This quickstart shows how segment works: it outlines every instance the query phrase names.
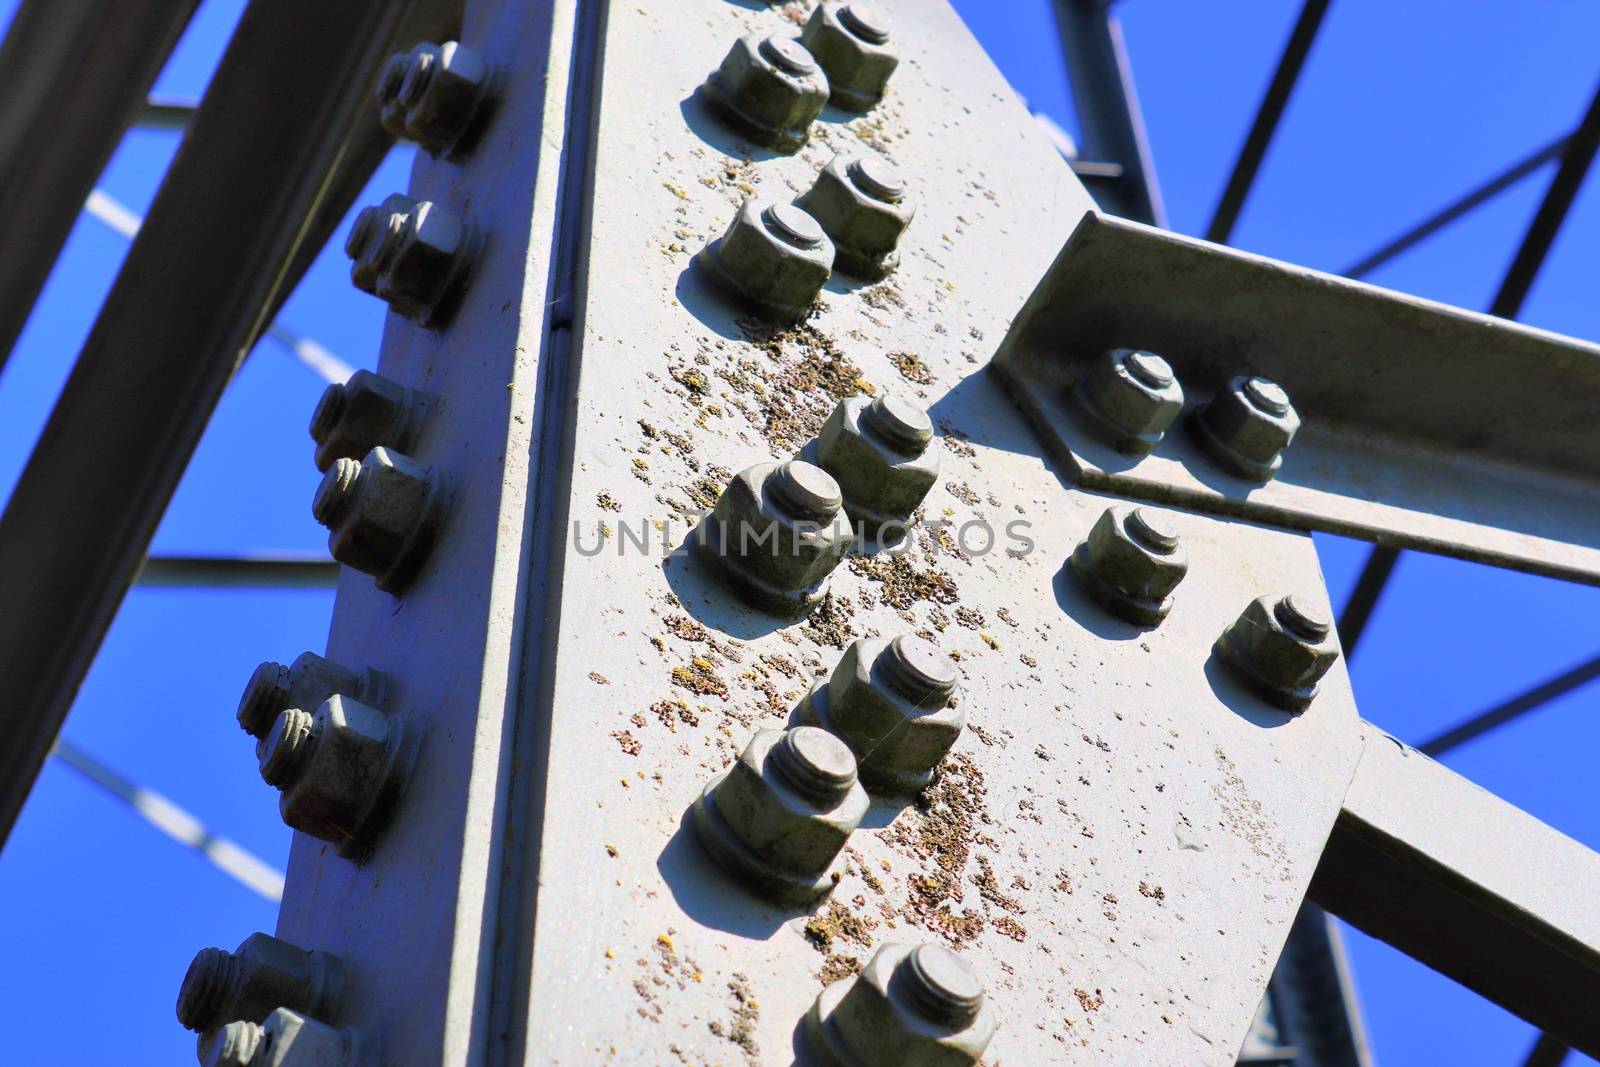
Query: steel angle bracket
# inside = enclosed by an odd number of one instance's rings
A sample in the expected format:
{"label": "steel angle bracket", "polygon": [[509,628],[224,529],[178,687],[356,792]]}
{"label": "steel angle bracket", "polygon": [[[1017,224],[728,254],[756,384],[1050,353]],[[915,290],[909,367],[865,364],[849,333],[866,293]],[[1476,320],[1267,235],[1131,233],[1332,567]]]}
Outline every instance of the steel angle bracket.
{"label": "steel angle bracket", "polygon": [[[1292,592],[1327,603],[1310,538],[1239,521],[1174,514],[1192,563],[1169,617],[1144,633],[1105,615],[1070,582],[1064,564],[1111,500],[1063,487],[981,362],[1091,201],[946,3],[884,0],[902,60],[882,106],[863,118],[827,111],[794,156],[753,149],[702,107],[694,92],[740,36],[795,31],[780,11],[730,4],[610,5],[603,27],[590,176],[579,216],[570,431],[569,482],[553,593],[527,607],[525,679],[503,842],[521,864],[504,875],[495,996],[520,990],[505,1019],[514,1059],[529,1063],[790,1062],[800,1023],[820,991],[890,941],[947,943],[978,973],[1003,1024],[986,1061],[1233,1064],[1338,811],[1359,755],[1355,703],[1338,667],[1308,713],[1294,718],[1257,702],[1210,659],[1213,640],[1255,596]],[[958,665],[969,725],[933,788],[918,804],[875,806],[844,852],[844,880],[812,911],[772,908],[748,893],[696,844],[691,804],[760,728],[778,727],[854,637],[912,631],[928,637]],[[890,391],[928,408],[944,449],[942,477],[928,498],[908,555],[849,560],[829,578],[830,599],[807,620],[793,623],[746,608],[682,549],[693,518],[735,471],[800,449],[841,397]],[[723,300],[692,262],[751,195],[785,202],[809,188],[835,153],[883,155],[897,167],[919,206],[894,276],[869,287],[834,278],[803,325],[770,328]]]}
{"label": "steel angle bracket", "polygon": [[[1600,582],[1600,441],[1593,432],[1594,413],[1600,409],[1600,346],[1092,213],[1085,216],[1014,322],[993,363],[1067,478],[1081,486],[1299,529],[1326,531],[1594,584]],[[1182,423],[1173,425],[1152,455],[1136,460],[1099,443],[1078,425],[1067,395],[1093,358],[1120,346],[1150,348],[1168,359],[1184,389],[1189,412],[1237,374],[1262,374],[1284,385],[1304,422],[1276,477],[1260,486],[1227,475],[1196,447]]]}

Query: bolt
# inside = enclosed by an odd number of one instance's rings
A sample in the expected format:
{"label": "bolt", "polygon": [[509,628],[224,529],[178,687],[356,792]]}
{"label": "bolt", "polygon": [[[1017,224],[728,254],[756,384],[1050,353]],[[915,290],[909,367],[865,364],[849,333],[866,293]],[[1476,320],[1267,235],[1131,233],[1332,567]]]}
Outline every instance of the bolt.
{"label": "bolt", "polygon": [[885,393],[872,400],[854,396],[840,401],[816,438],[807,444],[798,455],[828,471],[840,486],[844,507],[865,543],[882,544],[902,539],[912,516],[938,480],[942,451],[931,446],[933,429],[926,412],[896,395]]}
{"label": "bolt", "polygon": [[819,728],[803,726],[787,731],[759,730],[732,767],[711,780],[693,807],[693,823],[698,838],[712,859],[763,897],[785,906],[806,907],[831,890],[841,876],[835,860],[870,804],[857,779],[855,759],[845,743]]}
{"label": "bolt", "polygon": [[1196,440],[1207,453],[1230,473],[1255,482],[1269,481],[1282,465],[1282,452],[1289,446],[1302,423],[1285,390],[1279,384],[1261,377],[1241,376],[1233,379],[1206,405],[1196,412],[1190,423]]}
{"label": "bolt", "polygon": [[691,549],[715,572],[728,579],[733,589],[751,605],[787,617],[799,617],[812,609],[824,597],[826,581],[850,547],[854,531],[841,506],[839,485],[827,472],[807,462],[793,460],[786,463],[761,463],[737,474],[691,536]]}
{"label": "bolt", "polygon": [[184,977],[177,1002],[177,1018],[185,1028],[199,1032],[209,1031],[235,1020],[260,1021],[277,1007],[288,1006],[324,1018],[336,1018],[344,985],[344,968],[337,958],[325,952],[304,950],[263,933],[257,933],[246,939],[233,954],[213,947],[198,952]]}
{"label": "bolt", "polygon": [[806,46],[790,37],[752,35],[740,39],[701,88],[702,99],[730,126],[756,143],[787,153],[798,150],[808,139],[810,125],[821,112],[829,97],[828,78]]}
{"label": "bolt", "polygon": [[890,47],[890,27],[886,18],[876,9],[864,3],[827,2],[818,7],[802,30],[801,41],[812,53],[827,75],[831,103],[844,110],[858,113],[868,111],[882,99],[888,81],[898,64],[898,57]]}
{"label": "bolt", "polygon": [[906,633],[889,640],[862,637],[851,644],[826,680],[819,680],[802,700],[795,713],[796,722],[820,727],[840,738],[856,756],[861,783],[873,795],[897,798],[916,794],[928,785],[937,766],[958,738],[966,721],[965,711],[954,704],[958,679],[950,658],[924,639]]}
{"label": "bolt", "polygon": [[474,144],[490,112],[498,81],[493,68],[474,50],[453,41],[439,45],[424,43],[390,58],[380,77],[376,92],[383,127],[395,135],[412,140],[434,157],[459,158]]}
{"label": "bolt", "polygon": [[379,445],[405,452],[414,443],[424,414],[425,404],[418,394],[381,375],[360,369],[347,382],[329,384],[314,410],[309,431],[316,443],[315,460],[318,469],[325,472],[339,458],[359,459]]}
{"label": "bolt", "polygon": [[374,670],[358,673],[307,651],[288,666],[269,661],[261,663],[252,674],[241,696],[236,715],[241,728],[257,739],[257,759],[263,755],[266,737],[281,713],[290,708],[314,708],[336,693],[350,696],[374,706],[383,706],[386,684],[382,675]]}
{"label": "bolt", "polygon": [[941,945],[882,944],[859,975],[836,982],[824,989],[808,1012],[801,1031],[810,1056],[828,1067],[887,1067],[914,1062],[921,1067],[969,1067],[978,1063],[999,1025],[995,1013],[989,1005],[980,979],[958,955]]}
{"label": "bolt", "polygon": [[197,1052],[201,1067],[251,1067],[264,1037],[264,1029],[259,1023],[246,1021],[235,1021],[203,1034],[199,1040]]}
{"label": "bolt", "polygon": [[281,791],[280,812],[288,826],[334,844],[340,854],[359,862],[364,860],[398,792],[411,755],[409,736],[398,721],[387,718],[381,711],[342,695],[333,695],[312,713],[293,708],[281,712],[263,745],[259,768],[264,781]]}
{"label": "bolt", "polygon": [[797,200],[797,204],[813,215],[835,245],[835,268],[844,274],[868,280],[881,280],[899,265],[898,243],[915,216],[916,205],[907,198],[905,182],[894,168],[876,157],[851,158],[839,154],[819,174],[813,186]]}
{"label": "bolt", "polygon": [[375,1047],[361,1031],[336,1028],[287,1008],[279,1008],[268,1015],[263,1023],[236,1021],[203,1035],[199,1043],[198,1053],[202,1067],[367,1067],[375,1061]]}
{"label": "bolt", "polygon": [[836,249],[816,220],[797,207],[747,200],[726,232],[698,254],[695,260],[724,292],[773,321],[793,322],[805,318],[831,273]]}
{"label": "bolt", "polygon": [[373,576],[378,589],[397,593],[410,582],[429,551],[443,511],[443,493],[431,472],[409,457],[384,447],[375,447],[359,465],[354,459],[340,458],[328,469],[315,495],[312,507],[314,518],[329,529],[329,550],[336,561]]}
{"label": "bolt", "polygon": [[1303,712],[1317,695],[1320,681],[1340,655],[1328,613],[1315,601],[1292,595],[1279,598],[1263,597],[1252,602],[1215,642],[1213,650],[1218,660],[1233,670],[1235,675],[1259,695],[1279,708],[1295,713]]}
{"label": "bolt", "polygon": [[1153,352],[1117,347],[1092,364],[1070,393],[1081,422],[1094,436],[1119,451],[1135,456],[1151,453],[1183,408],[1184,394],[1168,361]]}
{"label": "bolt", "polygon": [[351,280],[356,287],[389,303],[391,310],[428,328],[443,328],[456,308],[483,245],[479,235],[455,216],[430,201],[415,201],[400,194],[393,194],[378,207],[364,209],[357,217],[345,245],[346,255],[352,259]]}
{"label": "bolt", "polygon": [[1170,612],[1173,601],[1172,594],[1187,572],[1187,558],[1179,544],[1177,533],[1166,514],[1142,508],[1111,507],[1101,514],[1087,538],[1070,557],[1070,569],[1089,595],[1109,612],[1134,625],[1155,626]]}

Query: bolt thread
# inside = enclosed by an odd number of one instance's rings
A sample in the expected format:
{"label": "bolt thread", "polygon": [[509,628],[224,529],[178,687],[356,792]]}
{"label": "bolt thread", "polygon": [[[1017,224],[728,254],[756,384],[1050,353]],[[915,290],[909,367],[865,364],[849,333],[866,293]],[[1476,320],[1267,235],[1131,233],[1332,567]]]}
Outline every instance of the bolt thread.
{"label": "bolt thread", "polygon": [[283,709],[290,682],[290,669],[277,662],[268,661],[260,664],[252,674],[241,697],[237,712],[237,721],[246,732],[258,738],[263,737],[270,728],[274,719]]}
{"label": "bolt thread", "polygon": [[875,199],[886,202],[898,202],[904,196],[905,186],[897,171],[886,163],[874,158],[861,157],[851,160],[846,167],[846,172],[855,184]]}
{"label": "bolt thread", "polygon": [[1273,607],[1274,617],[1290,634],[1307,642],[1316,643],[1326,638],[1331,630],[1331,624],[1320,610],[1291,594],[1280,598]]}
{"label": "bolt thread", "polygon": [[1161,389],[1173,384],[1173,374],[1170,364],[1162,357],[1154,353],[1141,350],[1123,350],[1121,354],[1122,363],[1133,377],[1152,389]]}
{"label": "bolt thread", "polygon": [[920,454],[932,437],[932,426],[925,413],[887,393],[877,397],[863,409],[863,415],[873,430],[896,450],[905,454]]}
{"label": "bolt thread", "polygon": [[267,738],[260,765],[260,773],[268,784],[281,789],[298,777],[314,746],[313,730],[314,722],[313,716],[304,710],[290,708],[279,716]]}
{"label": "bolt thread", "polygon": [[802,75],[816,71],[816,63],[809,51],[797,40],[779,35],[774,35],[761,40],[759,47],[760,54],[776,67],[790,74]]}
{"label": "bolt thread", "polygon": [[381,72],[376,91],[377,100],[385,105],[396,100],[410,67],[410,55],[405,53],[398,53],[391,56]]}
{"label": "bolt thread", "polygon": [[209,1047],[203,1051],[202,1067],[250,1067],[265,1039],[265,1028],[259,1023],[248,1021],[234,1021],[228,1023],[210,1037]]}
{"label": "bolt thread", "polygon": [[345,514],[354,498],[354,487],[360,473],[361,465],[358,461],[348,458],[339,458],[327,472],[320,483],[312,504],[312,512],[317,521],[325,527],[331,528],[337,524]]}
{"label": "bolt thread", "polygon": [[369,206],[359,212],[347,237],[344,250],[347,257],[353,260],[359,260],[379,230],[382,220],[382,213],[379,207]]}
{"label": "bolt thread", "polygon": [[833,806],[846,796],[856,781],[855,758],[843,742],[817,727],[803,726],[785,732],[769,753],[767,765],[771,772],[790,788],[816,803]]}
{"label": "bolt thread", "polygon": [[928,944],[917,947],[897,966],[892,980],[897,980],[912,1005],[923,1017],[934,1023],[954,1029],[967,1027],[976,1019],[983,1005],[984,993],[977,978],[960,958],[941,946]]}
{"label": "bolt thread", "polygon": [[1283,415],[1287,413],[1290,405],[1286,391],[1275,382],[1258,376],[1246,379],[1242,391],[1249,401],[1259,409],[1274,415]]}
{"label": "bolt thread", "polygon": [[787,513],[803,520],[824,522],[834,517],[842,504],[839,487],[832,477],[820,468],[802,461],[789,461],[779,466],[767,479],[767,488],[774,501]]}
{"label": "bolt thread", "polygon": [[1162,523],[1161,519],[1141,508],[1136,508],[1128,513],[1124,526],[1130,536],[1146,548],[1159,553],[1166,554],[1173,552],[1178,546],[1178,536]]}
{"label": "bolt thread", "polygon": [[176,1008],[178,1020],[187,1029],[198,1032],[212,1029],[222,1022],[228,1004],[233,1000],[241,973],[237,959],[230,953],[217,948],[206,948],[197,953],[190,965],[181,985]]}
{"label": "bolt thread", "polygon": [[864,4],[848,4],[839,9],[838,16],[840,23],[853,34],[874,44],[886,44],[891,36],[888,23],[876,9]]}
{"label": "bolt thread", "polygon": [[320,398],[314,410],[310,425],[310,433],[314,440],[320,443],[330,434],[346,409],[348,398],[348,391],[343,383],[334,383],[329,385]]}
{"label": "bolt thread", "polygon": [[955,687],[956,679],[937,649],[921,638],[904,634],[892,639],[880,657],[884,678],[891,688],[919,707],[940,707],[947,703]]}
{"label": "bolt thread", "polygon": [[420,49],[413,54],[402,85],[398,91],[398,102],[407,108],[415,107],[422,100],[437,74],[437,54],[431,49],[424,50]]}

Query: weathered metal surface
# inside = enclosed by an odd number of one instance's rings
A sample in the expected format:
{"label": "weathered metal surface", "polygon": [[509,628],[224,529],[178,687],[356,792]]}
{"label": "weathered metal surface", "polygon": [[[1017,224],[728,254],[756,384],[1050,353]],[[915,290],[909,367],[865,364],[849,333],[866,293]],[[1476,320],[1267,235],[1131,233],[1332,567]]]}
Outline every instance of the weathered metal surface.
{"label": "weathered metal surface", "polygon": [[318,249],[333,219],[338,219],[389,141],[377,127],[368,73],[389,49],[389,37],[416,21],[439,20],[449,0],[376,5],[330,5],[310,0],[258,0],[247,9],[178,153],[0,520],[0,674],[8,683],[5,719],[12,741],[0,755],[0,834],[9,830],[110,621],[143,562],[156,526],[225,385]]}
{"label": "weathered metal surface", "polygon": [[[1064,476],[1082,486],[1295,528],[1328,531],[1591,583],[1600,583],[1600,449],[1591,428],[1600,399],[1600,347],[1100,215],[1084,219],[1023,309],[994,362],[1037,428]],[[1173,428],[1149,456],[1138,460],[1109,448],[1076,424],[1067,398],[1073,385],[1108,348],[1146,346],[1168,359],[1193,409],[1237,374],[1260,373],[1284,386],[1304,422],[1273,480],[1261,486],[1229,475],[1197,446],[1187,428]]]}
{"label": "weathered metal surface", "polygon": [[1365,749],[1334,832],[1316,874],[1310,893],[1322,907],[1491,999],[1574,1048],[1591,1055],[1600,1054],[1600,1019],[1591,1008],[1600,994],[1600,919],[1592,906],[1594,887],[1600,883],[1600,856],[1373,727],[1365,726]]}
{"label": "weathered metal surface", "polygon": [[[828,111],[794,157],[750,149],[692,97],[737,37],[785,29],[785,13],[717,3],[677,9],[613,4],[605,25],[593,181],[580,268],[570,480],[542,522],[560,522],[559,596],[528,603],[530,657],[507,851],[526,864],[500,892],[514,902],[498,938],[523,997],[512,1063],[786,1062],[802,1018],[827,980],[848,972],[885,941],[948,943],[980,976],[1002,1024],[987,1054],[996,1062],[1233,1063],[1357,758],[1355,711],[1343,670],[1334,670],[1309,713],[1293,719],[1250,698],[1209,660],[1212,641],[1252,598],[1274,591],[1324,598],[1310,539],[1234,521],[1173,514],[1191,569],[1162,627],[1144,634],[1104,614],[1065,577],[1065,561],[1109,503],[1054,481],[1031,433],[981,365],[1089,202],[1078,184],[947,6],[906,0],[885,5],[904,59],[881,108],[858,120]],[[969,725],[922,805],[876,805],[849,845],[845,880],[813,914],[764,906],[702,855],[689,813],[706,780],[736,756],[757,727],[778,727],[852,636],[913,630],[933,640],[959,667]],[[904,559],[882,554],[845,563],[830,578],[831,599],[798,624],[749,610],[691,558],[662,559],[736,470],[790,455],[818,431],[840,397],[889,390],[930,406],[947,455],[923,515],[956,523],[940,537],[917,533]],[[788,331],[763,328],[724,300],[692,262],[747,196],[783,202],[805,191],[837,151],[865,147],[894,163],[920,204],[892,280],[872,288],[831,280],[813,317]],[[1008,556],[1007,523],[1026,522],[1033,551]]]}
{"label": "weathered metal surface", "polygon": [[0,301],[0,361],[3,365],[93,185],[130,124],[146,109],[145,96],[198,5],[198,0],[30,0],[17,6],[0,49],[0,69],[6,73],[0,91]]}

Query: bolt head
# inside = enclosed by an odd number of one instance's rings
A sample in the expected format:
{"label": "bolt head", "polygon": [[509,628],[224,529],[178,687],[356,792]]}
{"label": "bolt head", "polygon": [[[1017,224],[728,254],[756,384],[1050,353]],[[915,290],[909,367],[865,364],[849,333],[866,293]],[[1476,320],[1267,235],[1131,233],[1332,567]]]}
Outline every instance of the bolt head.
{"label": "bolt head", "polygon": [[981,983],[961,959],[941,946],[892,943],[881,946],[859,975],[833,984],[822,992],[806,1021],[807,1040],[835,1062],[857,1064],[915,1063],[929,1067],[971,1067],[978,1063],[998,1027],[998,1018],[983,994]]}
{"label": "bolt head", "polygon": [[319,470],[326,471],[339,458],[361,459],[375,447],[383,446],[404,451],[412,445],[420,419],[421,400],[414,392],[383,376],[360,369],[344,384],[330,384],[317,406],[310,425],[310,433],[316,443],[315,462]]}
{"label": "bolt head", "polygon": [[[762,463],[736,474],[691,540],[694,548],[731,578],[735,589],[756,606],[782,614],[802,614],[822,598],[822,585],[847,552],[855,536],[847,515],[835,503],[839,489],[832,478],[810,464],[792,460],[792,465]],[[795,513],[794,496],[831,497],[832,515],[818,518]],[[785,487],[768,486],[776,477]],[[821,515],[821,508],[810,510],[812,516]]]}
{"label": "bolt head", "polygon": [[893,168],[874,157],[847,157],[839,154],[819,174],[815,183],[796,203],[814,216],[835,245],[835,266],[840,272],[875,281],[889,275],[898,264],[897,245],[915,216],[916,204],[904,194],[904,185]]}
{"label": "bolt head", "polygon": [[[317,515],[329,528],[329,551],[341,563],[374,576],[380,589],[393,592],[404,586],[427,551],[438,523],[441,505],[436,481],[431,472],[405,455],[380,446],[372,450],[350,478],[352,460],[341,459],[331,468],[317,499]],[[338,507],[329,502],[337,492]]]}
{"label": "bolt head", "polygon": [[827,74],[831,102],[840,109],[858,113],[868,111],[882,99],[889,79],[900,61],[892,46],[888,22],[875,8],[863,3],[843,3],[835,1],[819,5],[801,32],[801,39]]}
{"label": "bolt head", "polygon": [[938,480],[942,451],[931,445],[932,427],[926,413],[905,401],[887,396],[878,398],[856,397],[840,400],[809,450],[816,463],[831,474],[839,484],[847,513],[869,538],[878,538],[883,527],[903,528]]}
{"label": "bolt head", "polygon": [[1142,455],[1151,452],[1183,408],[1185,394],[1166,360],[1153,352],[1115,347],[1094,363],[1071,393],[1087,428],[1105,443],[1127,454]]}
{"label": "bolt head", "polygon": [[1195,437],[1202,447],[1221,465],[1234,474],[1253,481],[1268,481],[1281,466],[1283,452],[1291,443],[1302,422],[1281,386],[1260,377],[1240,376],[1231,380],[1211,401],[1197,412],[1194,421]]}
{"label": "bolt head", "polygon": [[1303,711],[1314,699],[1321,681],[1338,658],[1337,637],[1330,625],[1317,637],[1314,626],[1300,624],[1320,621],[1326,626],[1327,612],[1303,597],[1281,598],[1266,596],[1253,601],[1217,640],[1214,650],[1219,660],[1231,668],[1246,684],[1274,705],[1293,712]]}
{"label": "bolt head", "polygon": [[893,639],[859,638],[846,649],[824,686],[815,687],[802,704],[800,719],[817,723],[842,739],[857,756],[859,777],[871,794],[898,797],[915,794],[928,784],[935,769],[958,738],[967,720],[964,708],[956,706],[957,676],[949,658],[921,638],[905,635]]}
{"label": "bolt head", "polygon": [[[810,726],[791,731],[759,730],[732,766],[708,786],[697,808],[696,827],[712,856],[763,891],[779,896],[823,886],[840,851],[870,805],[866,794],[856,780],[853,756],[840,741]],[[834,780],[832,793],[796,788],[793,772],[785,769],[787,752],[804,751]]]}
{"label": "bolt head", "polygon": [[1156,625],[1170,611],[1172,594],[1187,573],[1188,558],[1166,516],[1150,509],[1111,506],[1102,514],[1070,560],[1072,571],[1095,600],[1112,613],[1137,625]]}
{"label": "bolt head", "polygon": [[796,207],[751,200],[742,206],[728,230],[701,253],[697,261],[726,293],[774,321],[797,321],[805,317],[831,274],[835,253],[834,245],[813,221]]}
{"label": "bolt head", "polygon": [[795,151],[808,139],[810,126],[827,102],[829,93],[828,78],[809,51],[798,41],[778,36],[768,38],[756,33],[738,40],[703,89],[704,100],[729,124],[756,143],[783,151]]}

